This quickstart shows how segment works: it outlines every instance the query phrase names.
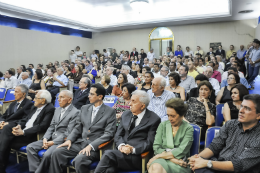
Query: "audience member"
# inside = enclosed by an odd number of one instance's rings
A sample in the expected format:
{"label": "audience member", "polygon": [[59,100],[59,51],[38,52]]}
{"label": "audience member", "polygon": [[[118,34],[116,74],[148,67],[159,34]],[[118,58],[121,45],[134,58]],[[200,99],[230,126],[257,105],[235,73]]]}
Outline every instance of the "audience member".
{"label": "audience member", "polygon": [[196,124],[200,126],[201,128],[201,141],[205,141],[205,135],[207,128],[215,122],[216,106],[209,101],[209,99],[212,93],[213,88],[211,84],[207,81],[201,81],[198,86],[199,94],[198,98],[192,97],[187,101],[188,109],[186,115],[185,114],[184,119],[190,123]]}
{"label": "audience member", "polygon": [[110,95],[114,95],[118,97],[122,94],[122,88],[123,84],[127,83],[128,81],[126,74],[122,73],[121,72],[118,76],[117,82],[118,84],[113,87],[112,94]]}
{"label": "audience member", "polygon": [[169,98],[174,98],[175,96],[172,92],[165,90],[166,85],[166,81],[165,78],[161,77],[157,77],[153,79],[152,84],[152,89],[148,91],[147,92],[150,98],[150,102],[147,108],[151,111],[155,112],[161,119],[161,121],[165,121],[168,120],[165,104],[167,100],[171,99]]}
{"label": "audience member", "polygon": [[102,103],[105,96],[106,92],[101,84],[95,84],[91,86],[89,97],[90,104],[82,107],[77,119],[76,126],[68,136],[65,142],[57,147],[53,152],[51,157],[50,168],[50,173],[62,173],[63,167],[67,166],[68,159],[76,157],[75,158],[72,163],[76,170],[76,172],[89,172],[89,166],[92,162],[100,159],[100,155],[98,150],[98,146],[103,143],[113,139],[116,129],[116,114],[114,109]]}
{"label": "audience member", "polygon": [[168,56],[172,56],[173,55],[172,48],[171,47],[167,47],[166,54]]}
{"label": "audience member", "polygon": [[73,79],[74,74],[71,72],[71,68],[69,66],[65,66],[65,70],[64,68],[65,72],[64,75],[69,79]]}
{"label": "audience member", "polygon": [[0,70],[0,88],[4,88],[5,87],[5,83],[3,79],[3,74]]}
{"label": "audience member", "polygon": [[80,51],[80,47],[78,45],[76,48],[75,54],[78,56],[76,57],[82,59],[82,55],[83,55],[82,51]]}
{"label": "audience member", "polygon": [[29,78],[32,79],[34,75],[33,70],[31,68],[27,68],[26,71],[29,75]]}
{"label": "audience member", "polygon": [[113,88],[110,84],[110,77],[109,76],[105,74],[101,79],[101,82],[100,82],[102,85],[106,90],[106,95],[111,95]]}
{"label": "audience member", "polygon": [[211,61],[210,60],[209,65],[212,69],[213,70],[211,78],[212,78],[216,79],[220,84],[221,81],[221,73],[219,71],[215,70],[214,71],[215,63]]}
{"label": "audience member", "polygon": [[169,67],[169,73],[173,73],[174,72],[179,73],[177,69],[176,71],[176,63],[174,62],[170,62]]}
{"label": "audience member", "polygon": [[149,67],[148,60],[148,58],[144,58],[144,62],[143,67],[147,67],[145,66]]}
{"label": "audience member", "polygon": [[132,75],[129,74],[131,69],[128,65],[122,65],[121,72],[122,73],[126,74],[127,75],[127,79],[129,83],[134,84],[135,82],[135,80]]}
{"label": "audience member", "polygon": [[75,67],[75,63],[71,62],[70,66],[71,70],[71,73],[75,74],[76,72]]}
{"label": "audience member", "polygon": [[151,47],[150,52],[147,53],[147,63],[145,63],[145,57],[144,60],[144,64],[147,66],[146,64],[148,64],[148,60],[151,61],[155,60],[153,59],[156,58],[155,55],[154,51],[153,53],[154,49],[153,50]]}
{"label": "audience member", "polygon": [[244,56],[243,56],[246,50],[244,49],[244,45],[240,45],[240,48],[237,52],[237,58],[240,60],[244,58]]}
{"label": "audience member", "polygon": [[79,89],[78,89],[75,91],[72,103],[74,106],[75,107],[80,110],[83,105],[85,105],[89,104],[89,100],[88,98],[91,85],[91,81],[90,79],[86,77],[82,77],[79,83]]}
{"label": "audience member", "polygon": [[14,76],[14,72],[10,70],[8,70],[6,71],[4,76],[5,80],[4,88],[9,89],[13,89],[18,85],[18,81],[16,77]]}
{"label": "audience member", "polygon": [[202,65],[203,65],[203,61],[201,64],[201,67],[199,61],[201,58],[197,59],[198,58],[194,58],[194,67],[196,71],[200,74],[204,74],[203,73],[205,70]]}
{"label": "audience member", "polygon": [[253,42],[254,50],[253,48],[252,52],[249,57],[249,61],[248,76],[248,82],[252,87],[253,83],[253,82],[255,78],[258,74],[259,73],[260,61],[260,41],[258,40],[254,40]]}
{"label": "audience member", "polygon": [[194,68],[194,64],[191,60],[190,62],[189,60],[188,65],[189,68],[188,75],[193,77],[195,80],[195,77],[200,73],[197,72],[195,66]]}
{"label": "audience member", "polygon": [[110,81],[109,85],[114,86],[117,84],[117,80],[116,76],[113,75],[113,67],[110,67],[108,66],[105,71],[106,72],[106,76],[107,75],[110,77]]}
{"label": "audience member", "polygon": [[75,63],[76,58],[77,60],[77,56],[74,51],[75,50],[71,50],[70,55],[70,61],[74,63]]}
{"label": "audience member", "polygon": [[[20,103],[19,109],[11,115],[11,119],[15,114],[15,113],[19,111],[19,118],[15,121],[9,119],[7,123],[1,131],[0,138],[1,138],[0,151],[1,155],[0,156],[0,166],[1,164],[0,172],[5,172],[5,168],[8,162],[9,155],[11,148],[18,150],[22,147],[27,145],[32,142],[37,140],[37,133],[44,132],[48,127],[50,123],[54,113],[54,109],[55,109],[51,103],[51,96],[49,92],[45,90],[39,91],[36,96],[34,100],[34,105],[27,103],[29,101],[24,97],[29,88],[21,84],[16,87],[16,102],[20,102],[18,97],[21,96],[25,103]],[[23,106],[26,107],[23,111],[21,110]],[[24,89],[25,93],[22,93],[23,91]],[[15,115],[18,116],[18,113]]]}
{"label": "audience member", "polygon": [[45,74],[45,71],[43,69],[43,65],[42,64],[38,64],[37,66],[38,67],[36,68],[41,70],[43,75]]}
{"label": "audience member", "polygon": [[257,94],[250,95],[244,96],[239,112],[238,119],[234,120],[227,121],[221,128],[218,135],[214,138],[211,144],[207,148],[197,155],[192,156],[189,160],[189,164],[193,171],[195,170],[196,173],[203,173],[232,172],[236,172],[240,173],[245,172],[258,172],[260,163],[259,156],[260,158],[259,144],[258,142],[260,139],[259,133],[260,129],[260,122],[259,124],[260,116],[260,96]]}
{"label": "audience member", "polygon": [[[82,72],[82,68],[79,66],[77,66],[75,67],[76,73],[75,72],[73,76],[74,82],[74,86],[79,86],[79,81],[81,80],[83,73]],[[65,76],[67,77],[66,74]]]}
{"label": "audience member", "polygon": [[139,85],[137,90],[142,90],[146,92],[151,89],[152,83],[153,78],[154,80],[154,74],[152,72],[148,71],[145,73],[145,79],[143,84]]}
{"label": "audience member", "polygon": [[90,56],[92,60],[92,58],[97,58],[98,58],[98,57],[95,51],[94,50]]}
{"label": "audience member", "polygon": [[28,94],[27,98],[30,100],[34,100],[35,95],[37,94],[38,90],[44,90],[46,89],[45,86],[44,80],[42,79],[43,75],[41,70],[38,69],[35,71],[34,78],[31,85],[30,85]]}
{"label": "audience member", "polygon": [[232,56],[234,52],[237,52],[234,50],[234,46],[232,45],[230,45],[230,49],[231,50],[227,51],[226,55],[226,59],[228,59]]}
{"label": "audience member", "polygon": [[160,75],[166,80],[166,86],[170,85],[169,84],[169,76],[168,78],[169,68],[167,66],[163,66],[160,71]]}
{"label": "audience member", "polygon": [[205,56],[204,61],[205,59],[205,64],[203,65],[208,66],[209,64],[209,56]]}
{"label": "audience member", "polygon": [[166,90],[173,92],[173,94],[174,94],[176,98],[180,98],[185,101],[185,89],[183,87],[179,86],[179,85],[181,81],[181,79],[178,73],[172,72],[174,73],[171,73],[168,75],[169,79],[169,86],[166,86],[165,89]]}
{"label": "audience member", "polygon": [[187,93],[188,91],[189,93],[190,89],[194,88],[196,84],[195,85],[195,81],[193,77],[187,75],[189,70],[189,67],[185,65],[182,65],[179,69],[179,74],[181,78],[181,83],[178,85],[184,88]]}
{"label": "audience member", "polygon": [[54,71],[53,68],[51,68],[47,70],[47,76],[44,78],[43,78],[45,85],[46,88],[48,89],[48,88],[53,86],[53,81],[54,83],[53,78]]}
{"label": "audience member", "polygon": [[226,55],[225,50],[222,49],[222,45],[219,45],[218,48],[218,50],[216,50],[215,55],[222,56],[222,57],[226,57]]}
{"label": "audience member", "polygon": [[174,56],[176,56],[181,55],[179,56],[183,57],[183,51],[181,50],[181,46],[179,45],[177,45],[177,49],[174,54]]}
{"label": "audience member", "polygon": [[238,119],[238,116],[241,104],[244,96],[249,94],[248,90],[247,89],[244,85],[240,84],[236,84],[235,86],[231,88],[230,93],[232,100],[232,101],[227,102],[224,104],[223,115],[225,122],[226,122],[232,119]]}
{"label": "audience member", "polygon": [[29,77],[29,74],[26,72],[22,72],[21,75],[21,79],[19,83],[20,84],[24,84],[28,86],[29,88],[32,83],[32,81]]}
{"label": "audience member", "polygon": [[185,56],[189,56],[189,55],[193,56],[193,51],[191,51],[189,46],[186,47],[186,52],[184,54]]}
{"label": "audience member", "polygon": [[240,77],[235,73],[229,73],[228,76],[227,80],[228,86],[222,87],[216,98],[216,105],[220,104],[221,103],[225,103],[229,101],[232,101],[232,99],[230,95],[230,91],[232,87],[233,87],[237,84],[240,83]]}
{"label": "audience member", "polygon": [[[18,83],[21,81],[21,75],[23,71],[23,67],[21,66],[20,65],[17,69],[17,73],[15,75],[16,79],[17,77]],[[26,72],[26,69],[25,70]]]}
{"label": "audience member", "polygon": [[33,64],[29,64],[29,69],[30,67],[33,71],[33,76],[35,73],[36,69],[34,69],[34,65]]}
{"label": "audience member", "polygon": [[[219,68],[217,69],[224,71],[225,67],[225,65],[223,61],[222,63],[222,59],[220,55],[218,55],[217,54],[216,59],[219,64]],[[224,57],[225,57],[225,56],[224,55]]]}
{"label": "audience member", "polygon": [[141,170],[142,168],[142,159],[140,155],[145,152],[152,150],[153,144],[154,139],[157,127],[160,123],[160,119],[154,112],[150,111],[147,107],[149,103],[149,95],[143,91],[137,90],[132,93],[130,105],[130,111],[126,111],[123,113],[121,122],[119,126],[116,134],[114,138],[115,145],[118,150],[107,150],[103,155],[94,173],[103,173],[116,172],[118,169],[126,171]]}
{"label": "audience member", "polygon": [[94,66],[90,72],[87,74],[91,74],[93,76],[92,83],[94,84],[100,82],[101,72],[100,64],[95,62],[94,61],[93,66]]}
{"label": "audience member", "polygon": [[201,50],[200,46],[197,46],[197,50],[193,53],[196,54],[204,55],[202,54],[204,54],[203,50]]}
{"label": "audience member", "polygon": [[89,60],[86,60],[85,64],[85,68],[87,72],[87,73],[91,71],[93,68],[93,66],[91,65]]}
{"label": "audience member", "polygon": [[205,75],[209,80],[209,82],[210,82],[212,86],[215,91],[216,92],[212,94],[215,94],[217,97],[217,95],[220,90],[220,86],[218,80],[214,78],[212,78],[213,72],[213,68],[210,66],[209,66],[206,68]]}
{"label": "audience member", "polygon": [[181,173],[190,173],[191,171],[187,164],[184,160],[190,156],[190,152],[189,152],[193,142],[193,128],[190,124],[183,120],[183,118],[187,111],[187,104],[184,104],[184,101],[178,98],[170,99],[166,102],[168,121],[162,122],[159,126],[157,130],[153,146],[155,157],[151,158],[147,165],[147,170],[148,168],[149,173],[172,173],[176,172]]}
{"label": "audience member", "polygon": [[[249,88],[249,85],[246,79],[242,77],[240,77],[240,83],[242,84],[247,88]],[[227,75],[230,73],[236,73],[238,76],[238,73],[237,68],[231,67],[228,69]],[[227,86],[228,86],[227,79],[223,79],[225,80],[222,80],[221,84],[221,88]]]}

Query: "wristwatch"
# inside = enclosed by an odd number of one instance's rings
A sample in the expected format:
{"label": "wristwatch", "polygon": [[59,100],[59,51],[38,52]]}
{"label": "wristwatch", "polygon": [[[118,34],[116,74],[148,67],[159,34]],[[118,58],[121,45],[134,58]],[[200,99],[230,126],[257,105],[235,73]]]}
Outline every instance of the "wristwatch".
{"label": "wristwatch", "polygon": [[253,61],[253,64],[255,64],[255,61]]}
{"label": "wristwatch", "polygon": [[213,166],[212,161],[210,159],[207,164],[208,169],[209,168],[212,168]]}

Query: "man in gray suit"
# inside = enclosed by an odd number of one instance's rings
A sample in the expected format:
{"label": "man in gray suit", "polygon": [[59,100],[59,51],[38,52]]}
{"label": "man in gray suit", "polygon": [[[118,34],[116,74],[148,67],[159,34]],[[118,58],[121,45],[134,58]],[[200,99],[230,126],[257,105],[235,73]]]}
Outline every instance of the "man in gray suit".
{"label": "man in gray suit", "polygon": [[62,173],[64,168],[67,164],[69,159],[74,159],[73,164],[75,168],[77,173],[89,173],[89,165],[93,162],[99,160],[100,154],[99,156],[98,146],[101,144],[111,140],[114,136],[116,129],[116,113],[114,109],[107,106],[103,104],[103,100],[105,96],[106,92],[105,88],[100,84],[92,85],[89,94],[89,100],[91,104],[86,105],[82,107],[80,113],[78,117],[76,126],[73,130],[68,136],[66,141],[62,144],[53,152],[50,167],[49,173]]}
{"label": "man in gray suit", "polygon": [[[62,144],[64,142],[64,138],[68,136],[68,134],[72,131],[76,124],[76,120],[78,115],[79,115],[79,110],[76,108],[71,104],[73,99],[73,94],[71,91],[67,90],[63,90],[59,95],[59,99],[58,99],[60,107],[56,109],[52,120],[50,126],[44,136],[43,139],[32,143],[27,146],[27,156],[29,164],[29,171],[32,172],[39,173],[43,172],[47,172],[48,169],[50,164],[52,152],[56,149],[58,145]],[[44,154],[42,160],[38,157],[38,152],[43,149],[47,149],[47,150]]]}

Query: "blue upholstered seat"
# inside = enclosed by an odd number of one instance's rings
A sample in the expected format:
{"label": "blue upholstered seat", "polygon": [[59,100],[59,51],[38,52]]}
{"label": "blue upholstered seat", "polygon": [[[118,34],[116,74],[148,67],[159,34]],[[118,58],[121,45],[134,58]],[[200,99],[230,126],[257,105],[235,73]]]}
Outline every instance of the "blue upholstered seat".
{"label": "blue upholstered seat", "polygon": [[192,125],[194,129],[193,136],[193,141],[192,145],[190,149],[190,155],[192,156],[196,154],[199,154],[200,143],[201,129],[198,125],[194,124],[189,124]]}
{"label": "blue upholstered seat", "polygon": [[222,114],[222,109],[224,106],[224,104],[220,104],[216,106],[216,115],[215,126],[222,126],[222,124],[224,120],[223,113]]}
{"label": "blue upholstered seat", "polygon": [[24,146],[20,148],[19,151],[22,152],[27,153],[26,149],[27,147],[28,146]]}
{"label": "blue upholstered seat", "polygon": [[54,107],[56,108],[60,107],[58,100],[59,94],[59,92],[56,96]]}
{"label": "blue upholstered seat", "polygon": [[110,107],[113,107],[117,100],[117,96],[106,95],[104,99],[104,104]]}
{"label": "blue upholstered seat", "polygon": [[219,133],[220,127],[212,127],[208,129],[206,133],[206,142],[205,147],[208,147],[213,140],[215,136]]}
{"label": "blue upholstered seat", "polygon": [[44,154],[47,150],[46,149],[42,149],[44,150],[40,150],[38,153],[38,155],[41,159],[42,158]]}
{"label": "blue upholstered seat", "polygon": [[[97,161],[93,162],[89,167],[89,170],[92,170],[96,169],[97,165],[98,165],[99,161]],[[69,161],[69,165],[72,166],[73,166],[72,163],[74,159],[72,159]]]}
{"label": "blue upholstered seat", "polygon": [[6,89],[4,88],[0,88],[0,100],[3,100],[5,97]]}
{"label": "blue upholstered seat", "polygon": [[74,86],[73,89],[75,90],[79,89],[79,87]]}
{"label": "blue upholstered seat", "polygon": [[10,101],[15,100],[14,91],[14,89],[8,89],[6,93],[6,95],[4,101]]}

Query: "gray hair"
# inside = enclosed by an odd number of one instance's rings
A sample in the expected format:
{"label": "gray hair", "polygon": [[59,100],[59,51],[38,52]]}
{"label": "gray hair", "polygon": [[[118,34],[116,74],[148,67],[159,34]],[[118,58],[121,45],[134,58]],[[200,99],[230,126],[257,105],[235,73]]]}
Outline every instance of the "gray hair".
{"label": "gray hair", "polygon": [[207,66],[208,69],[209,67],[212,71],[213,72],[214,71],[212,67],[211,66]]}
{"label": "gray hair", "polygon": [[21,91],[21,92],[26,94],[26,98],[28,95],[28,93],[29,89],[27,85],[23,84],[19,84],[19,85],[16,86],[19,87],[20,87]]}
{"label": "gray hair", "polygon": [[49,91],[45,90],[39,90],[40,98],[44,98],[45,100],[45,102],[46,104],[51,103],[52,99],[52,97]]}
{"label": "gray hair", "polygon": [[27,76],[28,78],[29,76],[28,72],[22,72],[21,75],[23,75],[23,74]]}
{"label": "gray hair", "polygon": [[169,68],[166,66],[161,67],[163,68],[167,71],[169,72]]}
{"label": "gray hair", "polygon": [[108,69],[112,71],[114,70],[113,67],[109,66],[107,66],[107,70]]}
{"label": "gray hair", "polygon": [[[90,80],[90,78],[87,77],[84,77],[85,78],[87,79],[84,81],[85,84],[87,84],[88,89],[89,87],[91,87],[91,83],[93,82]],[[83,77],[82,77],[83,78]]]}
{"label": "gray hair", "polygon": [[139,99],[140,102],[145,104],[145,108],[147,108],[149,104],[150,100],[150,97],[149,96],[145,91],[141,90],[137,90],[133,92],[132,95],[133,96],[134,95],[138,95]]}
{"label": "gray hair", "polygon": [[61,67],[57,68],[60,69],[63,73],[64,71],[65,70]]}
{"label": "gray hair", "polygon": [[68,97],[73,99],[73,93],[71,91],[67,90],[63,90],[59,93],[64,92],[65,92],[65,95],[68,96]]}
{"label": "gray hair", "polygon": [[128,65],[122,65],[122,69],[124,69],[128,71],[129,73],[131,69]]}
{"label": "gray hair", "polygon": [[164,77],[160,76],[158,77],[157,77],[154,79],[159,78],[160,80],[160,87],[164,87],[165,89],[166,85],[166,79]]}

